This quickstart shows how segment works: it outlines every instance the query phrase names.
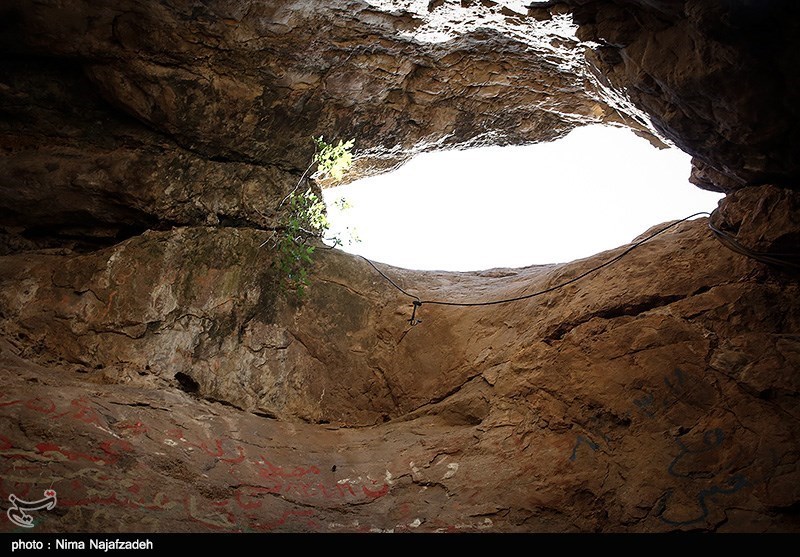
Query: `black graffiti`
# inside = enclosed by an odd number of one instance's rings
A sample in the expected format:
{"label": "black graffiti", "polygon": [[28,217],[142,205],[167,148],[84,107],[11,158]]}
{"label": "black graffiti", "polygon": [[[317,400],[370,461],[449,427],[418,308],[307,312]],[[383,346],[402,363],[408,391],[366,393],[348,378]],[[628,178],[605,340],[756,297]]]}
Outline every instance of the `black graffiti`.
{"label": "black graffiti", "polygon": [[[663,378],[663,382],[675,401],[679,400],[685,393],[687,380],[685,373],[679,368],[675,368],[671,374]],[[637,406],[642,413],[649,418],[654,418],[658,406],[656,396],[652,393],[645,393],[644,395],[633,400],[634,405]],[[666,396],[660,401],[662,409],[667,409],[670,401]]]}
{"label": "black graffiti", "polygon": [[586,445],[594,452],[599,448],[598,444],[583,435],[578,435],[571,455],[569,459],[571,461],[575,461],[577,457],[577,451],[579,447],[582,443]]}
{"label": "black graffiti", "polygon": [[647,416],[651,418],[655,416],[655,411],[649,408],[653,405],[655,401],[655,397],[652,393],[648,393],[643,396],[633,400],[634,404]]}
{"label": "black graffiti", "polygon": [[[692,462],[693,458],[715,450],[722,446],[726,439],[726,435],[720,427],[703,432],[702,442],[686,442],[679,437],[673,438],[679,450],[667,467],[668,475],[685,481],[705,478],[704,485],[708,486],[712,482],[719,482],[721,478],[714,467],[693,470]],[[738,474],[721,483],[717,483],[694,492],[685,492],[700,511],[694,516],[685,520],[676,520],[663,516],[668,510],[676,489],[668,489],[659,500],[660,510],[655,513],[663,523],[677,527],[692,525],[706,520],[714,506],[722,504],[718,497],[724,495],[732,495],[751,485],[751,481],[744,474]],[[693,390],[696,381],[677,367],[662,379],[664,387],[659,394],[640,390],[641,395],[631,401],[646,418],[654,418],[659,410],[667,410],[672,403],[679,401]],[[578,452],[581,445],[585,445],[594,453],[599,449],[600,445],[585,435],[577,435],[569,460],[573,462],[577,460]],[[768,481],[774,472],[765,475],[764,481]],[[697,458],[695,465],[705,461],[701,458]],[[776,458],[773,453],[773,470],[776,465]],[[602,434],[607,444],[609,440]],[[702,486],[694,484],[696,489]],[[728,469],[735,468],[732,464]]]}
{"label": "black graffiti", "polygon": [[[660,517],[661,521],[673,526],[687,526],[704,520],[710,512],[706,502],[708,498],[712,498],[716,495],[725,495],[734,494],[749,485],[747,478],[741,475],[737,475],[726,482],[727,487],[723,487],[716,485],[698,492],[696,499],[701,511],[700,516],[688,520],[678,521],[665,518],[662,514]],[[665,509],[672,495],[674,490],[669,490],[663,498],[663,506]]]}
{"label": "black graffiti", "polygon": [[[680,368],[675,368],[672,374],[675,379],[675,385],[670,381],[669,377],[664,377],[663,381],[666,386],[676,397],[680,397],[683,393],[683,388],[685,384],[685,376]],[[677,387],[681,387],[680,391]]]}
{"label": "black graffiti", "polygon": [[708,431],[703,435],[703,447],[696,450],[689,449],[680,439],[676,439],[676,442],[682,451],[673,459],[668,468],[668,473],[675,477],[686,478],[690,477],[691,473],[683,473],[675,470],[676,465],[687,455],[696,455],[708,452],[720,446],[725,438],[723,431],[717,427],[714,430]]}

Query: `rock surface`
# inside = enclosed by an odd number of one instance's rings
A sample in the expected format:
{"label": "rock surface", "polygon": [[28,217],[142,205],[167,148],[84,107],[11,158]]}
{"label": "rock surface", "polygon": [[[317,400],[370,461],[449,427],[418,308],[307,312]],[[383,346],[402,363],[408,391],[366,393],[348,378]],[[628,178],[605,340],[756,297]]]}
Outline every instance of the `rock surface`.
{"label": "rock surface", "polygon": [[792,46],[800,32],[800,4],[787,0],[773,0],[765,2],[709,2],[705,0],[654,1],[650,0],[566,0],[573,6],[580,39],[597,43],[600,47],[587,53],[587,61],[600,82],[608,85],[650,116],[655,127],[682,149],[694,156],[692,181],[701,187],[718,191],[729,191],[745,186],[773,182],[785,187],[797,188],[800,164],[796,156],[795,125],[800,118],[800,71],[800,53]]}
{"label": "rock surface", "polygon": [[[0,498],[38,499],[50,487],[59,495],[55,510],[34,512],[36,531],[561,531],[798,531],[800,431],[800,286],[796,272],[770,267],[722,247],[702,219],[681,223],[583,280],[526,301],[469,308],[424,303],[411,327],[411,303],[361,259],[319,248],[308,297],[300,303],[279,293],[272,249],[260,247],[280,221],[279,204],[311,159],[311,135],[357,136],[360,174],[378,172],[422,150],[460,146],[548,141],[585,122],[627,124],[646,134],[648,123],[696,157],[694,177],[705,186],[730,191],[712,221],[740,246],[764,254],[797,254],[800,212],[791,129],[797,118],[791,63],[798,49],[777,49],[795,24],[765,11],[775,24],[775,38],[752,50],[758,32],[740,34],[745,8],[703,8],[711,3],[581,1],[522,10],[515,2],[158,2],[11,2],[2,6],[0,96]],[[574,278],[624,252],[625,247],[568,264],[467,273],[417,272],[378,265],[400,285],[425,300],[486,301],[536,292]],[[580,37],[602,46],[583,45],[568,32],[574,15]],[[2,517],[0,531],[16,528]]]}
{"label": "rock surface", "polygon": [[[582,282],[529,301],[479,308],[421,307],[422,325],[408,326],[409,303],[360,260],[332,251],[321,256],[308,300],[299,309],[265,294],[264,261],[256,248],[264,233],[187,229],[145,235],[90,255],[5,257],[3,268],[3,495],[33,496],[50,485],[59,493],[59,512],[40,516],[42,529],[55,530],[399,531],[663,531],[677,528],[752,531],[796,529],[798,430],[800,284],[718,246],[702,220],[682,224]],[[615,255],[611,252],[567,265],[478,274],[425,273],[385,269],[404,286],[425,297],[476,300],[538,290],[574,276]],[[215,246],[213,263],[198,262],[191,250]]]}
{"label": "rock surface", "polygon": [[[147,228],[192,224],[274,226],[275,204],[295,183],[313,156],[312,137],[357,138],[358,158],[350,178],[394,167],[418,152],[435,149],[550,141],[585,123],[624,121],[589,85],[581,52],[566,15],[543,23],[520,13],[506,17],[500,6],[457,8],[447,17],[436,15],[448,6],[421,14],[368,2],[235,2],[221,0],[200,4],[82,1],[32,3],[25,0],[12,0],[0,6],[0,45],[7,54],[0,72],[0,145],[0,211],[6,226],[24,229],[25,237],[90,238],[94,248],[101,229],[107,245]],[[645,129],[630,118],[623,117],[629,125]]]}

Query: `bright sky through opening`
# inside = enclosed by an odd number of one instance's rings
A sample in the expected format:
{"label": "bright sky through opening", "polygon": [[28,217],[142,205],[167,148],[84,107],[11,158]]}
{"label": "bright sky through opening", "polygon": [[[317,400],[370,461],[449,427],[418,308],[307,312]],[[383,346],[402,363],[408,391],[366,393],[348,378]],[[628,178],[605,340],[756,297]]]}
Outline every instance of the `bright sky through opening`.
{"label": "bright sky through opening", "polygon": [[[723,195],[705,191],[689,183],[690,157],[676,148],[659,150],[627,129],[597,125],[578,128],[558,141],[522,147],[496,147],[422,154],[395,171],[324,191],[332,232],[348,239],[347,228],[356,229],[361,241],[341,248],[377,261],[411,269],[463,271],[562,262],[587,257],[627,243],[656,224],[685,217],[696,212],[713,210]],[[341,211],[333,202],[344,197],[352,207]]]}

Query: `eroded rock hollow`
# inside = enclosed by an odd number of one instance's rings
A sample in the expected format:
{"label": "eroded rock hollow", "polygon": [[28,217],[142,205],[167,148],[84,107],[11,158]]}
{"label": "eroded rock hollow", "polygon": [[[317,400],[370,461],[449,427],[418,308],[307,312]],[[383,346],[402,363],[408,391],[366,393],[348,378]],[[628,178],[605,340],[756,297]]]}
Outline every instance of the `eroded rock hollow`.
{"label": "eroded rock hollow", "polygon": [[[8,0],[0,9],[0,501],[40,499],[46,489],[58,493],[55,508],[32,512],[36,531],[499,531],[798,531],[800,497],[800,331],[798,147],[798,6],[791,2],[749,2],[578,0],[564,2],[462,1],[46,1]],[[588,123],[628,126],[655,143],[672,142],[693,156],[693,182],[727,194],[712,220],[723,237],[712,235],[706,218],[684,222],[581,281],[532,300],[474,308],[422,305],[420,326],[409,325],[410,303],[364,261],[336,250],[317,250],[308,295],[298,303],[277,287],[271,231],[281,223],[281,201],[299,180],[313,153],[312,136],[358,137],[354,177],[385,171],[421,151],[550,141]],[[571,279],[624,251],[626,247],[573,263],[470,273],[420,272],[381,266],[398,284],[425,298],[477,301],[519,296]],[[0,531],[22,529],[2,515]]]}

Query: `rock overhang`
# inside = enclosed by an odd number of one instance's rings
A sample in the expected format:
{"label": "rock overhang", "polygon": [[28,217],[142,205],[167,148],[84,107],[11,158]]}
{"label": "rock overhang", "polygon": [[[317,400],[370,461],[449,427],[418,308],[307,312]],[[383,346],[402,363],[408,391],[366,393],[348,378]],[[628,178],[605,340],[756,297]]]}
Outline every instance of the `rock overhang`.
{"label": "rock overhang", "polygon": [[[702,222],[685,223],[593,279],[517,308],[426,308],[422,326],[408,326],[409,301],[395,295],[365,263],[334,251],[320,255],[307,302],[293,305],[271,288],[271,252],[257,248],[280,219],[274,205],[290,190],[311,157],[311,135],[359,137],[364,174],[393,165],[420,149],[549,140],[586,121],[618,122],[644,131],[649,124],[696,158],[694,177],[705,186],[730,192],[719,222],[755,249],[770,250],[796,241],[796,170],[790,126],[796,119],[794,49],[775,46],[795,41],[792,3],[768,3],[771,37],[749,30],[753,7],[701,2],[553,2],[525,13],[505,2],[409,2],[385,12],[380,2],[179,3],[100,3],[75,1],[58,4],[4,3],[3,99],[0,214],[7,229],[0,283],[4,371],[2,492],[38,488],[37,477],[16,470],[17,457],[47,465],[66,513],[43,522],[51,531],[142,529],[156,518],[165,529],[192,530],[660,531],[676,529],[797,531],[797,306],[797,278],[721,248]],[[511,294],[568,280],[608,257],[609,253],[569,264],[509,271],[502,276],[388,270],[399,283],[464,300],[476,291]],[[575,18],[580,41],[556,33],[539,44],[551,12]]]}

